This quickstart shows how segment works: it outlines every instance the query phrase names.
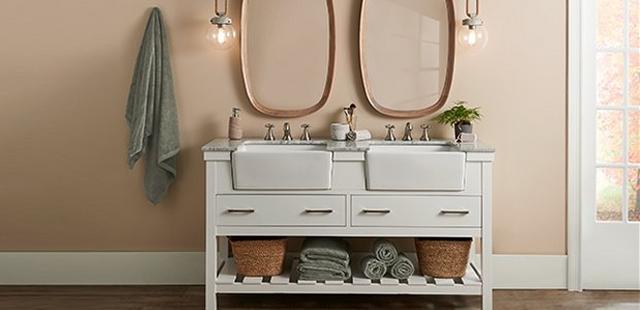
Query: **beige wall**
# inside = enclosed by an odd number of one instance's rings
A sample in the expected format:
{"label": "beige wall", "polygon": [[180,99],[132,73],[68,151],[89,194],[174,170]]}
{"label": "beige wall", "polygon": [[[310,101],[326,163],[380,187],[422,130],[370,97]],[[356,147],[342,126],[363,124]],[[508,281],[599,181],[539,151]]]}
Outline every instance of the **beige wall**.
{"label": "beige wall", "polygon": [[[2,0],[0,4],[0,192],[0,250],[203,250],[204,217],[203,165],[199,148],[211,138],[225,135],[227,118],[232,106],[242,107],[244,127],[248,136],[262,136],[264,122],[275,120],[261,116],[251,109],[242,89],[237,50],[224,54],[210,50],[203,39],[213,0],[111,0],[107,1],[67,0]],[[482,13],[490,28],[490,44],[477,56],[458,55],[451,99],[467,99],[482,108],[486,118],[476,127],[481,139],[498,148],[495,170],[495,252],[514,254],[564,254],[565,247],[565,2],[556,0],[532,1],[484,0]],[[123,116],[131,74],[149,7],[156,4],[162,8],[169,28],[181,125],[182,151],[179,164],[179,177],[169,196],[160,206],[152,207],[146,202],[142,190],[141,169],[128,170],[126,164],[127,131]],[[383,133],[383,125],[389,122],[401,125],[404,121],[385,119],[366,106],[358,72],[357,47],[358,0],[336,0],[336,10],[338,43],[335,85],[327,106],[305,120],[314,125],[314,135],[327,135],[327,123],[340,118],[339,109],[353,99],[359,103],[359,126],[371,129],[379,138]],[[237,19],[240,3],[236,0],[231,3],[233,14]],[[296,128],[303,119],[295,119]],[[463,1],[457,1],[458,12]]]}

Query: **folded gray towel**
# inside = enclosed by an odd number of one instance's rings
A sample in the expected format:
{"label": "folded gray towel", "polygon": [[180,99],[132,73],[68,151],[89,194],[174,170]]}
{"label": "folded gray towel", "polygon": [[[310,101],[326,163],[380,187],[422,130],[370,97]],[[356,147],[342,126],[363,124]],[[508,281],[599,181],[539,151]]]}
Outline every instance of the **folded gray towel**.
{"label": "folded gray towel", "polygon": [[306,238],[303,243],[300,255],[300,260],[304,263],[313,263],[317,261],[325,261],[332,262],[344,268],[349,267],[350,259],[348,245],[344,240],[337,238]]}
{"label": "folded gray towel", "polygon": [[394,264],[398,257],[398,251],[394,244],[389,241],[385,239],[379,239],[374,242],[373,248],[373,252],[377,259],[386,264],[388,267]]}
{"label": "folded gray towel", "polygon": [[387,268],[386,264],[382,262],[375,257],[371,255],[362,258],[361,263],[361,267],[364,274],[368,278],[374,280],[381,279],[387,272]]}
{"label": "folded gray towel", "polygon": [[350,258],[348,250],[348,245],[344,240],[337,238],[306,238],[303,243],[300,258],[301,263],[297,266],[298,275],[298,279],[315,281],[324,280],[346,280],[351,277]]}
{"label": "folded gray towel", "polygon": [[173,81],[169,55],[169,49],[161,13],[158,8],[154,8],[149,18],[139,53],[130,89],[126,113],[126,118],[129,129],[128,164],[131,169],[144,152],[145,156],[145,168],[144,185],[146,197],[154,204],[159,203],[176,177],[176,166],[179,149],[179,131]]}
{"label": "folded gray towel", "polygon": [[321,260],[310,263],[300,263],[297,268],[299,280],[321,281],[325,280],[348,280],[351,276],[351,269],[349,266],[345,267],[343,265],[328,261]]}
{"label": "folded gray towel", "polygon": [[404,253],[400,253],[396,261],[389,269],[389,273],[393,278],[402,280],[403,279],[407,279],[415,273],[415,268],[413,263]]}

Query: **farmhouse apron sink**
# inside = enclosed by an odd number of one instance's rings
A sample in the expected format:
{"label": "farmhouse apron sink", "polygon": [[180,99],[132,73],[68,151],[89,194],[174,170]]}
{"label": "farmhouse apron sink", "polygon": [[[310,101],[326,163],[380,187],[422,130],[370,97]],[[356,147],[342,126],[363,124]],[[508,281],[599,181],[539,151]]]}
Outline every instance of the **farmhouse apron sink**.
{"label": "farmhouse apron sink", "polygon": [[297,143],[293,144],[273,143],[254,141],[246,141],[231,155],[233,182],[234,189],[241,190],[326,190],[331,189],[332,169],[332,152],[326,150],[326,143]]}
{"label": "farmhouse apron sink", "polygon": [[466,153],[455,151],[453,147],[446,142],[435,141],[420,143],[405,143],[401,142],[372,144],[366,154],[366,181],[368,190],[416,190],[439,191],[464,191]]}

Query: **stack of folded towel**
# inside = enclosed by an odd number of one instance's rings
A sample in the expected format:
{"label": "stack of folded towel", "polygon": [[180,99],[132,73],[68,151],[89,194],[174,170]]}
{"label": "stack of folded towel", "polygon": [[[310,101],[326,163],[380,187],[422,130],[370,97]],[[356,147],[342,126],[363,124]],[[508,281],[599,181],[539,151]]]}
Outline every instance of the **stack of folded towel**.
{"label": "stack of folded towel", "polygon": [[407,279],[414,273],[415,268],[411,260],[403,253],[399,252],[393,243],[385,239],[378,239],[373,246],[373,255],[370,255],[363,258],[361,262],[362,269],[364,274],[367,278],[376,280],[382,278],[385,274],[389,274],[391,277],[402,280],[403,279]]}
{"label": "stack of folded towel", "polygon": [[297,267],[299,280],[322,281],[331,280],[346,280],[351,277],[350,258],[348,249],[348,245],[344,240],[337,238],[306,238],[303,243],[300,255],[300,262]]}

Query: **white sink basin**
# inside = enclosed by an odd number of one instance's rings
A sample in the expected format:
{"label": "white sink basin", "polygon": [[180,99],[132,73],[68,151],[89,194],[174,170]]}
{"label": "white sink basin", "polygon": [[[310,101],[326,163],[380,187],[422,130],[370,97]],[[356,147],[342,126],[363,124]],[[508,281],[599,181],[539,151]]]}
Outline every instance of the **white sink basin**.
{"label": "white sink basin", "polygon": [[415,190],[460,191],[464,190],[465,168],[466,153],[452,151],[450,146],[444,143],[404,144],[400,143],[396,144],[383,143],[371,146],[366,155],[367,190]]}
{"label": "white sink basin", "polygon": [[332,165],[332,153],[326,150],[326,144],[292,144],[260,143],[244,142],[232,155],[233,187],[238,190],[325,190],[331,188]]}

